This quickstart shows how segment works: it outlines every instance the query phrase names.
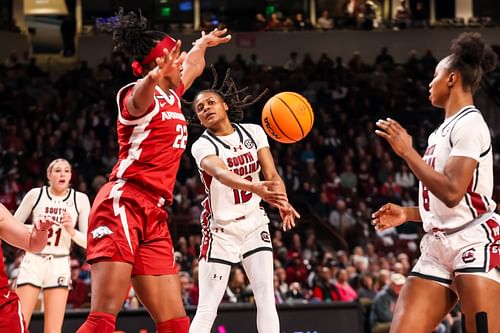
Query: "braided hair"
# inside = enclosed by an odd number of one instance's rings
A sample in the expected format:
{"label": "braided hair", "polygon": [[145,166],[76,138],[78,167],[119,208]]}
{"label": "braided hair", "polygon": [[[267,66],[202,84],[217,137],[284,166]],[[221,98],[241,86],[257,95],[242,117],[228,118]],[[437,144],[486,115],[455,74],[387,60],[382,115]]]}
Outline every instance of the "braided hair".
{"label": "braided hair", "polygon": [[462,76],[462,83],[464,88],[470,88],[473,93],[479,86],[483,74],[489,72],[495,68],[497,61],[497,56],[490,46],[486,44],[484,40],[479,33],[462,33],[459,37],[452,42],[450,59],[448,64],[449,70],[458,70]]}
{"label": "braided hair", "polygon": [[140,10],[136,13],[132,11],[125,13],[124,7],[120,7],[118,12],[111,22],[96,23],[98,29],[104,31],[113,32],[114,51],[118,51],[122,52],[128,57],[141,63],[156,45],[160,41],[168,35],[162,31],[148,30],[148,23],[146,17],[143,16]]}
{"label": "braided hair", "polygon": [[240,122],[244,116],[244,108],[251,106],[261,100],[268,91],[268,89],[266,89],[255,98],[251,95],[241,95],[248,90],[248,86],[239,90],[234,80],[230,75],[230,67],[226,71],[225,76],[219,88],[217,88],[218,80],[218,74],[213,65],[210,65],[214,79],[210,88],[201,91],[196,94],[192,102],[184,100],[182,101],[191,107],[193,114],[188,119],[188,124],[200,124],[196,112],[194,102],[199,95],[203,93],[210,92],[219,95],[229,108],[227,112],[230,122]]}

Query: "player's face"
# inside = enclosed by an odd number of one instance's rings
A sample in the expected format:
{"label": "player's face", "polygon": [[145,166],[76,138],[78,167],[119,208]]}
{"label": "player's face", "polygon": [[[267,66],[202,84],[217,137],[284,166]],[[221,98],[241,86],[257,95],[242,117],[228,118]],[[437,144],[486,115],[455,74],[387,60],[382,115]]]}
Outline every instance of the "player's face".
{"label": "player's face", "polygon": [[227,118],[227,112],[228,108],[227,104],[223,101],[222,97],[216,93],[212,92],[201,92],[197,97],[194,102],[194,108],[198,118],[203,126],[206,128],[212,128],[220,122]]}
{"label": "player's face", "polygon": [[443,108],[446,104],[449,94],[449,88],[448,84],[450,76],[450,73],[447,66],[448,60],[446,57],[445,59],[441,60],[436,67],[433,79],[429,85],[429,99],[432,105],[439,108]]}
{"label": "player's face", "polygon": [[71,167],[67,161],[61,161],[54,164],[50,170],[48,170],[47,175],[50,184],[53,189],[57,192],[65,191],[69,187],[69,183],[71,179]]}

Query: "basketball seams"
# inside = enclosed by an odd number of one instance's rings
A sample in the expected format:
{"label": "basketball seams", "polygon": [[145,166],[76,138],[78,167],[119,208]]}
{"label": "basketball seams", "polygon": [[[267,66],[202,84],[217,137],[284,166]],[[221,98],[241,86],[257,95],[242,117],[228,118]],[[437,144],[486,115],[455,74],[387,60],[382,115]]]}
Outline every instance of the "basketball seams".
{"label": "basketball seams", "polygon": [[291,94],[292,94],[299,98],[305,106],[308,111],[310,119],[310,129],[312,129],[314,120],[314,116],[312,110],[312,108],[310,104],[305,97],[297,93],[291,92]]}
{"label": "basketball seams", "polygon": [[283,99],[278,96],[275,96],[275,98],[277,98],[279,100],[286,106],[289,111],[293,116],[297,123],[301,131],[301,136],[303,139],[304,135],[304,131],[302,127],[302,125],[293,111],[290,107]]}
{"label": "basketball seams", "polygon": [[[293,142],[294,142],[298,141],[291,138],[287,135],[286,134],[280,127],[273,114],[272,109],[272,100],[271,103],[269,105],[269,112],[271,116],[273,121],[275,124],[277,128],[283,135],[285,137]],[[273,97],[270,99],[274,98],[276,97]]]}

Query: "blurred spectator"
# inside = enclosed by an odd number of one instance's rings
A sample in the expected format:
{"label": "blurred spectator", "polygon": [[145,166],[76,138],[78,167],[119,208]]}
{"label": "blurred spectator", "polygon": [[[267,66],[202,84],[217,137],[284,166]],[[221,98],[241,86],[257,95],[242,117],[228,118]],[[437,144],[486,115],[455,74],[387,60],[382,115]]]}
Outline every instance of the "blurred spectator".
{"label": "blurred spectator", "polygon": [[241,268],[237,267],[232,267],[231,272],[227,288],[226,289],[226,295],[228,303],[250,303],[253,297],[253,293],[252,293],[246,280],[246,277],[244,272]]}
{"label": "blurred spectator", "polygon": [[399,0],[399,4],[396,10],[395,19],[395,28],[400,29],[405,29],[409,27],[410,27],[411,21],[411,17],[410,12],[407,6],[406,0]]}
{"label": "blurred spectator", "polygon": [[280,285],[279,277],[275,272],[274,277],[274,293],[275,303],[277,304],[281,304],[285,302],[285,296],[282,291],[281,292]]}
{"label": "blurred spectator", "polygon": [[429,14],[424,1],[417,1],[413,12],[412,15],[412,25],[417,28],[424,28],[428,26]]}
{"label": "blurred spectator", "polygon": [[307,301],[306,297],[303,292],[301,286],[299,282],[292,282],[289,287],[289,289],[286,294],[286,302],[289,303],[306,303]]}
{"label": "blurred spectator", "polygon": [[294,30],[299,30],[297,31],[304,30],[310,30],[313,28],[311,22],[306,18],[304,18],[304,14],[301,12],[297,12],[293,20],[293,24]]}
{"label": "blurred spectator", "polygon": [[334,23],[333,19],[331,18],[328,10],[324,9],[321,14],[321,15],[317,20],[317,28],[318,28],[324,31],[333,29]]}
{"label": "blurred spectator", "polygon": [[181,294],[183,301],[184,306],[191,305],[195,305],[195,304],[191,297],[191,292],[193,285],[193,283],[191,277],[189,273],[185,271],[180,271],[179,273],[179,277],[181,289]]}
{"label": "blurred spectator", "polygon": [[268,24],[266,19],[264,15],[261,13],[257,13],[256,15],[255,30],[258,31],[264,31],[268,28]]}
{"label": "blurred spectator", "polygon": [[375,297],[372,304],[370,314],[370,324],[372,333],[388,333],[392,319],[396,302],[399,294],[406,280],[406,278],[402,275],[397,273],[393,273],[390,278],[390,284],[384,287]]}
{"label": "blurred spectator", "polygon": [[387,47],[383,47],[379,55],[377,55],[375,62],[376,65],[381,65],[382,67],[385,71],[390,70],[393,68],[394,64],[394,60],[392,56],[388,53],[388,49]]}
{"label": "blurred spectator", "polygon": [[345,235],[354,225],[356,222],[350,211],[347,206],[346,202],[342,199],[338,199],[336,204],[336,208],[330,213],[329,220],[330,225],[334,226],[340,233],[341,235]]}
{"label": "blurred spectator", "polygon": [[347,28],[356,28],[358,24],[358,20],[360,16],[362,16],[363,11],[363,7],[359,0],[346,0],[342,6],[343,14],[343,22],[342,27]]}
{"label": "blurred spectator", "polygon": [[341,296],[339,291],[333,280],[331,271],[328,267],[324,266],[320,270],[318,278],[313,288],[312,300],[318,302],[318,301],[323,302],[329,302],[333,301],[340,300]]}
{"label": "blurred spectator", "polygon": [[340,298],[338,299],[341,301],[348,301],[346,302],[354,301],[357,297],[357,292],[352,288],[348,282],[348,274],[346,269],[342,269],[338,271],[336,278],[336,286],[339,293]]}
{"label": "blurred spectator", "polygon": [[376,6],[374,2],[370,0],[369,0],[365,2],[365,4],[364,9],[362,17],[363,18],[362,23],[362,29],[367,30],[373,30],[373,29],[378,27],[377,17],[376,12]]}
{"label": "blurred spectator", "polygon": [[90,286],[88,282],[81,278],[80,274],[81,272],[81,267],[80,262],[76,259],[71,259],[70,268],[71,266],[71,288],[68,295],[67,307],[73,309],[90,306]]}
{"label": "blurred spectator", "polygon": [[60,30],[62,36],[63,44],[63,53],[64,57],[74,56],[75,52],[75,45],[76,25],[76,21],[74,15],[68,15],[63,18],[61,25]]}
{"label": "blurred spectator", "polygon": [[276,31],[283,30],[284,26],[282,22],[279,18],[277,13],[275,12],[273,13],[272,13],[267,23],[267,30],[274,31]]}

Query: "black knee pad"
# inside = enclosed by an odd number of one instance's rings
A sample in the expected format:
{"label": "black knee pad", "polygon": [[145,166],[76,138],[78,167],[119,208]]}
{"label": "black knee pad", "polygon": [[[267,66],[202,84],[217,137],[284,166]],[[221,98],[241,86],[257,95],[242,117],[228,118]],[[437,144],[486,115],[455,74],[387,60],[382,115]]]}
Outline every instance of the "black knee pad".
{"label": "black knee pad", "polygon": [[475,314],[476,322],[476,332],[479,333],[488,333],[488,322],[487,313],[485,312],[479,312]]}

